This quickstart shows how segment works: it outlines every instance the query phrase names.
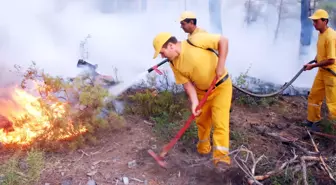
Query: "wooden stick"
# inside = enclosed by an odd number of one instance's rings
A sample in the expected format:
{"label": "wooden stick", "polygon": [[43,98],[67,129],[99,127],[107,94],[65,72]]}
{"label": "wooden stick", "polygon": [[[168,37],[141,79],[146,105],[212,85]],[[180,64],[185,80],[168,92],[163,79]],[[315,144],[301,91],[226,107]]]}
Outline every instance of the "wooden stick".
{"label": "wooden stick", "polygon": [[266,179],[267,179],[273,175],[278,173],[282,171],[283,169],[284,171],[284,168],[290,164],[294,163],[296,160],[298,156],[297,156],[294,151],[294,157],[288,161],[283,163],[279,168],[266,173],[267,174],[263,175],[254,176],[254,179],[250,179],[249,178],[248,183],[251,184],[255,183],[255,181],[262,181]]}
{"label": "wooden stick", "polygon": [[336,139],[336,136],[334,135],[324,133],[312,131],[309,131],[312,133],[316,135],[327,137],[327,138]]}
{"label": "wooden stick", "polygon": [[309,185],[307,181],[307,166],[305,161],[301,156],[300,161],[301,159],[302,173],[302,177],[303,175],[302,179],[303,178],[304,185]]}
{"label": "wooden stick", "polygon": [[268,135],[275,138],[276,139],[280,140],[281,142],[288,143],[293,146],[297,148],[302,151],[308,155],[318,155],[319,153],[320,152],[315,152],[309,151],[305,148],[295,143],[295,142],[285,138],[276,133],[265,133]]}
{"label": "wooden stick", "polygon": [[[324,168],[327,172],[330,178],[336,183],[336,181],[329,169],[323,158],[321,154],[320,154],[319,158],[320,158],[321,163],[322,162]],[[318,148],[315,143],[314,140],[311,135],[308,129],[306,127],[306,130],[310,137],[311,141],[314,146],[316,152],[319,152]]]}

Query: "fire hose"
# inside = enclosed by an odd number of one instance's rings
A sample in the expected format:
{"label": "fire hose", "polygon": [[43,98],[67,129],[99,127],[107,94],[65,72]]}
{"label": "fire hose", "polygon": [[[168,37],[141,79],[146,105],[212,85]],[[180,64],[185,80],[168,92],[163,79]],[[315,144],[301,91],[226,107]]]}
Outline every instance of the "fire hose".
{"label": "fire hose", "polygon": [[[263,98],[272,97],[277,95],[281,93],[291,85],[301,74],[305,69],[305,67],[302,67],[297,73],[289,82],[284,84],[280,89],[274,92],[267,94],[257,94],[246,90],[237,86],[238,85],[233,84],[233,87],[242,92],[251,96],[259,98]],[[330,69],[321,67],[322,68],[328,71],[335,76],[336,76],[336,73]],[[218,53],[214,50],[210,48],[205,49],[207,50],[213,52],[218,57],[219,57]],[[189,39],[187,39],[187,42],[191,45],[199,48],[204,49],[191,43]],[[311,61],[307,64],[317,63],[317,61],[315,60]]]}
{"label": "fire hose", "polygon": [[[301,74],[305,69],[305,67],[302,67],[289,82],[285,83],[280,89],[274,92],[266,94],[259,94],[251,92],[240,87],[234,84],[233,83],[233,87],[242,92],[251,96],[261,98],[271,97],[275,96],[279,94],[289,87]],[[157,72],[160,75],[164,74],[157,68],[164,64],[171,61],[167,60],[169,59],[164,59],[164,60],[154,66],[150,67],[147,71],[149,73],[151,73],[153,71]],[[77,66],[86,66],[90,68],[91,70],[95,71],[95,70],[97,67],[97,65],[94,65],[87,62],[83,60],[79,60]],[[328,68],[319,67],[321,68],[328,71],[329,72],[333,75],[336,76],[336,74],[335,72]],[[213,52],[218,56],[218,53],[215,51],[211,49],[207,49]],[[312,62],[311,60],[308,64],[316,63],[318,61],[314,60]],[[114,85],[118,82],[109,82],[110,85]],[[94,72],[95,75],[99,74],[96,72]]]}
{"label": "fire hose", "polygon": [[[279,90],[272,93],[266,94],[257,94],[249,91],[237,86],[238,85],[233,84],[233,87],[242,92],[251,96],[257,97],[259,98],[263,98],[275,96],[278,94],[280,94],[282,92],[292,84],[301,74],[304,71],[305,67],[302,67],[297,73],[289,82],[284,84]],[[163,60],[163,61],[152,67],[147,70],[148,72],[149,73],[153,71],[155,71],[159,74],[163,74],[157,68],[167,62],[169,62],[169,60],[167,59]],[[332,73],[336,76],[336,73],[331,70],[329,71],[329,69],[325,68],[323,68],[327,70]],[[309,62],[308,64],[316,63],[315,59],[314,61]],[[218,56],[218,55],[214,50],[213,52]]]}

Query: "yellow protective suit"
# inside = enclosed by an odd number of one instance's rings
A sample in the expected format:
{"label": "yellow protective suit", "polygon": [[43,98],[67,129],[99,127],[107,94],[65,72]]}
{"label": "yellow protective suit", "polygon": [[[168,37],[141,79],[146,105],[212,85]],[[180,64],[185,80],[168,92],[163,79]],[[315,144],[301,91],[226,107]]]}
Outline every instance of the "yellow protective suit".
{"label": "yellow protective suit", "polygon": [[188,34],[188,39],[191,39],[191,37],[198,33],[207,33],[206,30],[205,30],[201,28],[197,27],[193,32],[194,33],[189,34],[191,33]]}
{"label": "yellow protective suit", "polygon": [[[213,156],[215,165],[218,161],[222,161],[230,164],[230,157],[227,155],[229,151],[229,135],[230,131],[229,126],[230,114],[230,110],[232,95],[232,82],[230,78],[229,78],[219,86],[212,92],[208,98],[207,102],[203,106],[201,115],[196,118],[196,122],[198,129],[198,135],[199,141],[197,145],[197,149],[200,154],[207,154],[211,152],[210,139],[210,132],[213,125],[214,130],[213,135]],[[199,100],[204,96],[205,92],[197,90],[198,98]]]}
{"label": "yellow protective suit", "polygon": [[336,119],[336,77],[334,76],[329,72],[323,69],[319,69],[316,76],[308,98],[308,116],[307,120],[313,122],[317,122],[321,120],[321,106],[324,99],[325,97],[326,99],[326,104],[328,108],[329,112],[329,119],[334,120]]}
{"label": "yellow protective suit", "polygon": [[[317,122],[321,120],[321,114],[320,116],[322,102],[326,97],[326,102],[329,112],[329,119],[336,119],[336,77],[329,72],[324,69],[319,68],[313,84],[310,93],[308,97],[308,111],[307,120],[313,122]],[[317,47],[317,53],[316,57],[317,63],[328,59],[336,59],[336,33],[332,28],[328,28],[325,32],[319,34],[318,38]],[[324,68],[328,68],[336,72],[336,63],[328,66],[324,66]]]}
{"label": "yellow protective suit", "polygon": [[[213,156],[215,165],[219,161],[221,161],[230,164],[230,158],[227,154],[229,153],[229,118],[232,94],[232,83],[229,77],[228,79],[217,87],[210,96],[202,109],[202,113],[196,120],[198,131],[199,142],[197,146],[198,152],[201,154],[207,154],[211,152],[210,141],[210,133],[212,126],[214,127],[213,140],[214,147],[213,148]],[[193,46],[184,41],[181,42],[181,51],[179,57],[174,60],[170,65],[174,73],[176,84],[183,84],[189,82],[193,83],[197,92],[200,101],[205,93],[204,90],[208,89],[215,76],[215,71],[217,66],[218,60],[217,56],[210,51],[206,50],[206,48],[211,48],[218,51],[218,43],[221,35],[205,33],[197,33],[190,38],[191,42],[198,47]],[[223,78],[227,73],[222,76]]]}

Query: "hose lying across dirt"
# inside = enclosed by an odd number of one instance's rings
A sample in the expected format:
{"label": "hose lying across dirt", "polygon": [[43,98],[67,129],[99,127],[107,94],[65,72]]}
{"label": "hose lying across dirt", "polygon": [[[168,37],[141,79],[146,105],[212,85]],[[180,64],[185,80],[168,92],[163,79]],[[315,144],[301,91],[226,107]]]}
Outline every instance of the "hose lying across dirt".
{"label": "hose lying across dirt", "polygon": [[[261,98],[271,97],[275,96],[279,94],[289,87],[301,74],[304,71],[305,67],[302,67],[298,73],[287,83],[286,83],[277,91],[267,94],[257,94],[249,91],[237,86],[238,85],[233,84],[233,87],[242,92],[251,96]],[[164,60],[155,66],[148,69],[148,73],[152,72],[154,70],[165,63],[170,61],[167,59]],[[335,77],[336,75],[336,73],[333,71],[329,69],[325,68],[322,68],[332,73]],[[211,49],[207,49],[210,51],[216,54],[218,58],[218,53],[215,51]],[[316,63],[316,61],[314,59],[312,62],[311,60],[308,64]]]}
{"label": "hose lying across dirt", "polygon": [[[263,98],[275,96],[281,93],[282,92],[292,84],[301,74],[304,70],[304,67],[302,67],[302,69],[289,81],[291,82],[286,83],[277,91],[272,93],[266,94],[259,94],[253,93],[249,91],[239,87],[234,84],[233,83],[233,87],[242,92],[249,95],[254,97]],[[207,50],[212,52],[216,54],[217,58],[219,56],[217,52],[217,51],[214,50],[210,48],[209,48],[205,50]],[[186,41],[191,45],[195,47],[197,47],[202,49],[204,49],[200,47],[195,45],[188,39]],[[310,64],[317,62],[315,60],[310,62],[308,63]],[[336,74],[335,75],[336,77]]]}
{"label": "hose lying across dirt", "polygon": [[[300,70],[289,82],[284,84],[279,90],[272,93],[266,94],[259,94],[253,93],[249,91],[239,87],[234,84],[233,83],[233,87],[242,92],[251,96],[261,98],[271,97],[275,96],[279,94],[289,87],[301,74],[304,71],[305,67],[302,67]],[[335,76],[336,76],[336,73],[330,69],[324,68],[322,68],[328,71]],[[210,51],[216,54],[218,58],[218,53],[215,51],[211,49],[207,49]],[[314,59],[312,62],[311,60],[308,64],[316,63],[316,61]]]}

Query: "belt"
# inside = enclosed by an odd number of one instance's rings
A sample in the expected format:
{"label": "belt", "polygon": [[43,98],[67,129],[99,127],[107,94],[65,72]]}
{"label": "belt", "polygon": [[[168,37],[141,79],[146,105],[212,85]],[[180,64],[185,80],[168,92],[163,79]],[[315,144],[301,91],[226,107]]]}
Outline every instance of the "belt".
{"label": "belt", "polygon": [[[333,75],[336,76],[336,72],[335,72],[331,69],[330,68],[318,67],[321,68],[329,72]],[[318,61],[314,60],[309,63],[318,63],[316,62]]]}
{"label": "belt", "polygon": [[[214,89],[228,79],[229,75],[230,74],[226,74],[221,80],[216,83]],[[201,91],[207,92],[208,90],[209,89],[205,90],[203,90]]]}

